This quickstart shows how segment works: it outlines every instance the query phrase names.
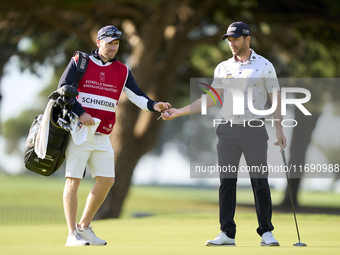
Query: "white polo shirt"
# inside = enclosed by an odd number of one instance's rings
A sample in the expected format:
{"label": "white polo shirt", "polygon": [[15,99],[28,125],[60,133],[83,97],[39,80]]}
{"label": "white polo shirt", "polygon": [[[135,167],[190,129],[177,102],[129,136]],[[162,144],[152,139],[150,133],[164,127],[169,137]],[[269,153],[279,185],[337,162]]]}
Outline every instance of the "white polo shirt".
{"label": "white polo shirt", "polygon": [[252,52],[249,59],[243,63],[236,61],[234,57],[222,62],[215,68],[214,75],[214,79],[212,87],[219,88],[222,86],[216,84],[222,84],[226,87],[228,84],[228,87],[232,86],[243,92],[244,98],[244,114],[234,114],[233,107],[233,95],[230,89],[223,88],[223,105],[220,113],[223,118],[236,124],[241,124],[245,121],[252,120],[258,118],[264,118],[264,115],[255,115],[249,110],[248,97],[249,89],[252,89],[252,105],[257,110],[263,110],[267,100],[267,92],[272,94],[274,87],[278,92],[280,89],[275,70],[271,62],[256,53],[251,49]]}

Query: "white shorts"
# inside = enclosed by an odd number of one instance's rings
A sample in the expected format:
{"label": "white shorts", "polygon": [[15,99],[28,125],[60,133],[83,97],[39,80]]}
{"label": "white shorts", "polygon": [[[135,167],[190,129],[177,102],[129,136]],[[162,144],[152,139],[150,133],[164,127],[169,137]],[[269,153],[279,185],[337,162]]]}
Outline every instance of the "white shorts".
{"label": "white shorts", "polygon": [[76,145],[71,138],[66,152],[66,166],[65,177],[70,177],[82,179],[84,172],[85,168],[90,171],[92,178],[95,178],[96,176],[107,177],[115,177],[114,164],[114,152],[112,148],[110,140],[108,135],[94,135],[92,141],[86,141],[79,145]]}

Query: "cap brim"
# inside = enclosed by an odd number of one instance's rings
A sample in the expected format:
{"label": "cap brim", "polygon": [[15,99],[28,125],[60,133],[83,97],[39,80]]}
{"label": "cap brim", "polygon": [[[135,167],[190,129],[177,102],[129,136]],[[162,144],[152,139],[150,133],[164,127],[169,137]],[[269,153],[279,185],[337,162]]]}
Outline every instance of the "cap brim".
{"label": "cap brim", "polygon": [[103,40],[108,43],[114,40],[120,39],[118,40],[123,41],[120,37],[116,36],[112,37],[105,37],[100,40]]}
{"label": "cap brim", "polygon": [[228,35],[228,33],[224,35],[220,38],[223,40],[227,39],[228,36],[235,37],[233,38],[237,38],[241,36],[242,36],[242,34],[230,33]]}

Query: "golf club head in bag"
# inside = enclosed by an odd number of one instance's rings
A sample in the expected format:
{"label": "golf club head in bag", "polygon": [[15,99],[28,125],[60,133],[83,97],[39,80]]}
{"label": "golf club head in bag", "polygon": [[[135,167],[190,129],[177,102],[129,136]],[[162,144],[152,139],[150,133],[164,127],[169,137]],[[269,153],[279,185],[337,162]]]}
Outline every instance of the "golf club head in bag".
{"label": "golf club head in bag", "polygon": [[79,93],[77,89],[71,85],[64,85],[64,86],[55,91],[51,94],[50,93],[49,98],[54,100],[55,101],[54,106],[55,112],[54,110],[55,116],[53,116],[53,117],[58,125],[67,131],[71,131],[71,127],[70,123],[75,121],[75,118],[78,117],[72,110],[74,104],[75,104],[76,100],[75,98]]}

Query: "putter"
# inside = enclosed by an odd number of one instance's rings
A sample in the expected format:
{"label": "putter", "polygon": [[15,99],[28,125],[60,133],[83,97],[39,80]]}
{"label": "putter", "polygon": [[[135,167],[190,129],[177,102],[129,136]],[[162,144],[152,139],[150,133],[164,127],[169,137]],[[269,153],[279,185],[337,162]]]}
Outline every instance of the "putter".
{"label": "putter", "polygon": [[[287,171],[285,171],[286,175],[287,182],[289,193],[292,209],[294,216],[296,228],[298,239],[299,242],[292,245],[295,246],[302,246],[300,247],[308,246],[304,243],[301,243],[300,238],[300,236],[297,222],[295,210],[292,196],[291,187]],[[283,150],[281,146],[281,149],[282,159],[285,167],[287,167],[287,164],[284,150]]]}

